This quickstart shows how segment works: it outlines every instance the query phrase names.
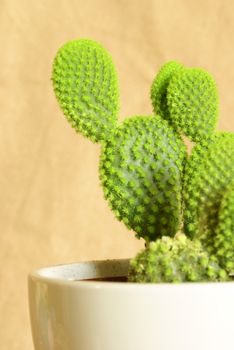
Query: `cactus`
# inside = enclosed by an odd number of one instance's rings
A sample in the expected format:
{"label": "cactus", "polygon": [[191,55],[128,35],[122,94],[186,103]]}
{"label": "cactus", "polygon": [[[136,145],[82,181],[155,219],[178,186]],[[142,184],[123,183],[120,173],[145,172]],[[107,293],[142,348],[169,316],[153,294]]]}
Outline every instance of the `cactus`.
{"label": "cactus", "polygon": [[195,68],[191,68],[180,71],[172,77],[168,87],[167,94],[168,108],[170,113],[170,117],[174,125],[193,141],[197,142],[207,137],[212,134],[217,124],[218,104],[216,85],[212,77],[208,73],[201,69]]}
{"label": "cactus", "polygon": [[108,137],[110,131],[116,124],[119,108],[119,96],[118,81],[115,69],[110,55],[97,43],[93,41],[84,39],[71,41],[64,45],[58,52],[54,60],[52,78],[55,94],[60,106],[68,120],[76,131],[80,132],[85,136],[96,142],[104,140]]}
{"label": "cactus", "polygon": [[169,121],[177,131],[182,133],[187,136],[193,141],[198,142],[212,135],[217,123],[218,107],[218,98],[216,85],[213,78],[204,70],[196,68],[185,68],[177,62],[172,61],[164,65],[153,82],[151,89],[151,98],[154,111]]}
{"label": "cactus", "polygon": [[184,185],[183,195],[184,201],[184,230],[190,237],[200,239],[204,246],[210,253],[214,253],[215,230],[218,224],[218,214],[223,195],[233,178],[234,174],[234,134],[225,132],[216,133],[208,140],[204,140],[201,144],[197,144],[194,148],[185,168]]}
{"label": "cactus", "polygon": [[220,266],[225,269],[229,273],[234,273],[234,186],[232,185],[227,191],[224,195],[222,199],[218,215],[218,224],[215,231],[214,243],[214,247],[212,253],[216,257],[218,261]]}
{"label": "cactus", "polygon": [[124,222],[127,227],[134,230],[137,237],[142,237],[146,240],[153,240],[165,234],[174,235],[180,226],[182,214],[181,210],[182,176],[186,152],[185,147],[179,135],[173,131],[166,121],[158,117],[145,117],[139,116],[133,117],[117,126],[118,98],[117,79],[112,61],[108,53],[98,44],[89,40],[79,40],[70,42],[62,47],[58,52],[54,61],[52,77],[55,94],[61,107],[67,118],[75,129],[95,142],[101,142],[102,152],[100,163],[100,179],[104,189],[104,193],[109,202],[111,208],[118,219]]}
{"label": "cactus", "polygon": [[[210,280],[215,281],[228,279],[226,272],[233,272],[234,231],[234,190],[229,190],[230,183],[234,175],[234,134],[226,132],[215,132],[218,110],[218,99],[216,86],[214,80],[206,71],[196,68],[187,68],[174,61],[166,63],[160,70],[151,86],[151,99],[155,115],[149,116],[134,116],[118,124],[119,104],[118,80],[113,62],[108,52],[99,44],[91,40],[83,39],[69,42],[58,51],[53,64],[52,81],[57,100],[66,117],[74,129],[93,141],[101,143],[100,172],[100,180],[107,200],[117,219],[121,221],[139,237],[145,238],[147,248],[132,260],[129,280],[143,282],[158,282],[199,281]],[[185,135],[196,143],[190,156],[186,153],[186,148],[182,140]],[[189,237],[176,233],[182,230]]]}
{"label": "cactus", "polygon": [[229,279],[227,273],[217,265],[217,263],[210,258],[206,251],[204,251],[199,241],[191,241],[183,234],[177,236],[173,239],[169,237],[163,237],[155,242],[151,242],[146,249],[139,253],[136,258],[131,260],[128,279],[131,282],[147,283],[172,282],[176,283],[181,282],[203,282],[208,280],[211,281],[225,281]]}
{"label": "cactus", "polygon": [[153,107],[153,109],[156,115],[159,115],[165,119],[170,120],[170,116],[167,103],[167,91],[169,83],[173,75],[183,69],[183,66],[179,63],[175,61],[170,61],[163,65],[154,80],[151,87],[151,99]]}
{"label": "cactus", "polygon": [[181,196],[183,164],[185,151],[184,145],[180,139],[171,129],[166,122],[159,117],[145,117],[137,116],[127,120],[118,127],[105,144],[102,153],[100,167],[100,176],[106,198],[107,198],[118,219],[122,220],[127,226],[135,231],[138,237],[142,237],[146,240],[153,240],[165,234],[173,236],[179,228],[181,219]]}

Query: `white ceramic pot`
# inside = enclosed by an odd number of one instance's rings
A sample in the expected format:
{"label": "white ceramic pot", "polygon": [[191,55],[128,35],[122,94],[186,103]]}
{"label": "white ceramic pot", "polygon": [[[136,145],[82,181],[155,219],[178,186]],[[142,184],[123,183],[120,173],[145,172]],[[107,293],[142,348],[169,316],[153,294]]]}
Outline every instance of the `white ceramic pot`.
{"label": "white ceramic pot", "polygon": [[31,273],[29,277],[29,298],[31,322],[35,350],[234,350],[234,283],[195,283],[173,284],[137,284],[122,282],[85,281],[83,279],[91,279],[100,277],[125,276],[128,269],[128,260],[113,260],[96,262],[72,264],[46,268]]}

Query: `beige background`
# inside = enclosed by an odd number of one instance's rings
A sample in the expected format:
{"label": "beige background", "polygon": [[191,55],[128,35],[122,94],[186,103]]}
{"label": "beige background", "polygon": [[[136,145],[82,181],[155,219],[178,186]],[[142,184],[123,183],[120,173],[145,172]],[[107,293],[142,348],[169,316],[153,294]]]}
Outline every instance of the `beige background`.
{"label": "beige background", "polygon": [[0,136],[0,162],[1,166],[0,187],[1,194],[0,201],[1,242],[0,249],[0,348],[6,350],[33,350],[27,307],[27,275],[30,270],[47,265],[82,260],[127,257],[132,256],[142,245],[123,225],[115,220],[104,199],[98,180],[98,165],[99,147],[74,132],[65,120],[56,103],[50,83],[51,63],[58,48],[68,40],[85,37],[99,41],[111,52],[119,73],[121,93],[121,119],[132,114],[150,114],[149,88],[156,71],[165,60],[176,59],[187,65],[201,66],[213,73],[219,87],[221,100],[219,129],[234,131],[234,92],[234,1],[222,0],[104,0],[98,1],[84,0],[0,0],[0,107],[1,113]]}

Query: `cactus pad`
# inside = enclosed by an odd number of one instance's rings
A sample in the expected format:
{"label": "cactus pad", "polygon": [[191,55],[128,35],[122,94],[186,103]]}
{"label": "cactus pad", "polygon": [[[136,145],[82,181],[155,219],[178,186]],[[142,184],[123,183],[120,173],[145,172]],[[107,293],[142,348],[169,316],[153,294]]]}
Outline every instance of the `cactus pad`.
{"label": "cactus pad", "polygon": [[137,116],[126,120],[118,127],[105,144],[102,153],[100,167],[100,177],[104,190],[105,196],[109,201],[111,207],[114,211],[117,218],[125,223],[128,228],[132,229],[136,232],[138,237],[142,237],[147,240],[153,240],[164,235],[169,235],[173,236],[179,228],[181,217],[181,208],[182,174],[184,168],[185,152],[185,147],[179,136],[171,128],[166,121],[158,117],[144,117]]}
{"label": "cactus pad", "polygon": [[163,237],[155,242],[151,242],[147,248],[138,254],[135,259],[131,260],[128,279],[130,282],[149,283],[172,282],[176,283],[181,282],[223,281],[228,280],[228,277],[225,271],[220,268],[217,264],[210,259],[208,255],[203,249],[199,241],[191,241],[184,235],[179,235],[173,239],[169,237]]}
{"label": "cactus pad", "polygon": [[82,39],[69,42],[62,47],[58,52],[54,60],[52,77],[55,94],[60,106],[71,125],[77,131],[88,137],[95,142],[100,141],[106,138],[110,131],[115,126],[119,107],[119,97],[117,76],[112,61],[111,57],[102,46],[93,41]]}
{"label": "cactus pad", "polygon": [[195,68],[186,69],[180,70],[172,76],[167,89],[167,100],[170,120],[177,130],[181,131],[193,141],[198,142],[205,138],[209,137],[213,133],[217,123],[218,107],[218,96],[215,82],[211,76],[204,70]]}
{"label": "cactus pad", "polygon": [[184,213],[185,231],[190,237],[200,239],[209,252],[213,254],[214,244],[214,238],[215,230],[218,224],[218,214],[223,194],[228,188],[234,176],[234,133],[221,132],[213,135],[209,140],[202,141],[202,143],[195,146],[185,168],[184,185],[184,192],[185,208]]}
{"label": "cactus pad", "polygon": [[183,66],[175,61],[170,61],[168,62],[162,66],[159,72],[153,82],[151,88],[151,99],[153,107],[155,113],[158,114],[165,119],[170,120],[167,102],[167,90],[169,83],[171,79],[174,74],[184,68],[183,67]]}
{"label": "cactus pad", "polygon": [[228,189],[223,198],[221,204],[219,212],[219,221],[214,239],[214,254],[217,258],[220,266],[230,273],[234,273],[234,188],[233,186]]}

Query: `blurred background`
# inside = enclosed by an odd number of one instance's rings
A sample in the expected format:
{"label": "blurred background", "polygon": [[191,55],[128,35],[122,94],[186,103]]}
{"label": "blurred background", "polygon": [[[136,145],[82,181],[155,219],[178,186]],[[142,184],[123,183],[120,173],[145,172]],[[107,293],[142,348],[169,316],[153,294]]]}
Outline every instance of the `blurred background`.
{"label": "blurred background", "polygon": [[98,178],[99,147],[75,132],[66,121],[58,107],[51,86],[51,64],[58,48],[68,41],[77,38],[90,38],[100,42],[111,53],[119,74],[121,105],[120,120],[135,114],[152,114],[149,96],[149,88],[158,69],[167,60],[178,60],[188,66],[200,66],[212,73],[218,84],[220,96],[220,116],[219,129],[234,131],[234,64],[234,2],[230,0],[87,0],[0,0],[0,41],[1,45],[0,62],[0,109],[1,113],[0,136],[0,189],[1,193],[0,218],[1,235],[0,240],[0,341],[2,350],[33,350],[27,304],[27,275],[31,270],[48,265],[98,259],[131,257],[143,246],[143,242],[135,240],[133,232],[128,232],[122,223],[117,222],[104,199]]}

